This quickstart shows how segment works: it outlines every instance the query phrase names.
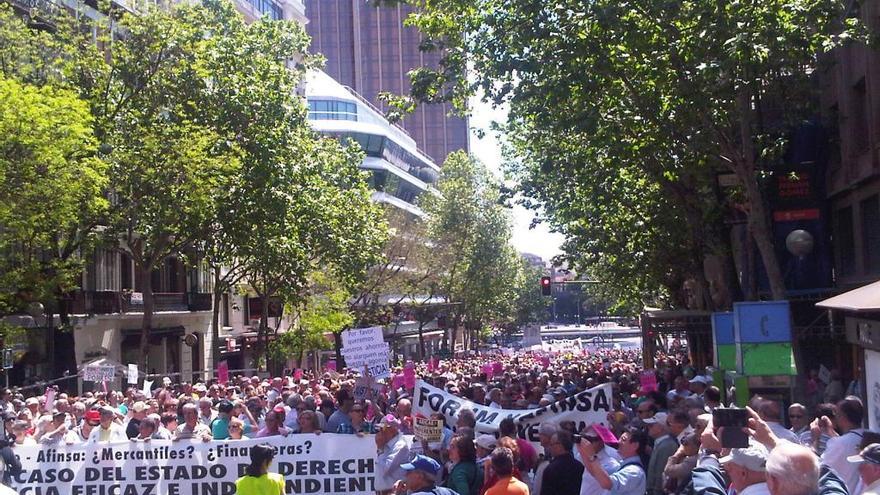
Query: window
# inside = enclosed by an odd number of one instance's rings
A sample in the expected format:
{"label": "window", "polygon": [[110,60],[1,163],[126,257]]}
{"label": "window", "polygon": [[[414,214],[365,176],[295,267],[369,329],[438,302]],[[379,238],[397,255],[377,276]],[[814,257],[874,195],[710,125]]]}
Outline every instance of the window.
{"label": "window", "polygon": [[221,299],[221,314],[220,312],[221,320],[221,326],[227,327],[230,326],[229,299],[229,293],[223,293]]}
{"label": "window", "polygon": [[309,100],[309,118],[312,120],[344,120],[357,121],[357,107],[355,103],[343,101],[331,100]]}
{"label": "window", "polygon": [[863,255],[865,271],[870,274],[880,273],[880,196],[876,195],[860,202],[861,221],[863,248]]}
{"label": "window", "polygon": [[854,240],[853,213],[852,206],[839,209],[835,214],[835,243],[837,247],[838,265],[840,272],[840,276],[848,276],[855,273],[855,247]]}
{"label": "window", "polygon": [[866,88],[865,79],[861,78],[852,88],[852,97],[850,102],[851,108],[851,124],[852,148],[854,152],[861,153],[867,150],[869,145],[869,132],[868,111],[869,109]]}

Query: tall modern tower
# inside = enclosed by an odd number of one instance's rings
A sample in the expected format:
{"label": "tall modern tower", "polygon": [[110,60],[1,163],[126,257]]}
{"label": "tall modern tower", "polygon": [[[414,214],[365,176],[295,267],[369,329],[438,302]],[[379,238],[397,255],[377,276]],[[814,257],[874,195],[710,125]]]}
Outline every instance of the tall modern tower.
{"label": "tall modern tower", "polygon": [[[379,93],[410,94],[408,71],[423,66],[436,66],[440,56],[435,53],[423,53],[419,50],[420,34],[416,28],[402,25],[411,10],[408,6],[374,7],[369,0],[305,0],[306,14],[309,19],[307,29],[312,38],[311,52],[323,54],[327,60],[325,72],[344,85],[349,86],[381,110],[386,110],[377,97]],[[443,162],[448,154],[457,150],[469,150],[468,124],[466,119],[450,115],[451,104],[418,105],[416,112],[404,118],[403,126],[424,152],[438,164]]]}

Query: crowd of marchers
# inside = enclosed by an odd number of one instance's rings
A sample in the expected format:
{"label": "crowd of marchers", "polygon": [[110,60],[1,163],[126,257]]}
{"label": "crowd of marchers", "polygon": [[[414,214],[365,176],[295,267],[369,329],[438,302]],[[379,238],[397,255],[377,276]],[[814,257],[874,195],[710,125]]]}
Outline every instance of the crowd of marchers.
{"label": "crowd of marchers", "polygon": [[[538,431],[539,447],[526,439],[513,419],[503,420],[496,434],[477,433],[475,411],[464,406],[451,422],[439,413],[432,416],[445,421],[441,440],[428,442],[414,437],[412,391],[395,379],[356,398],[360,374],[349,370],[316,372],[304,370],[278,377],[236,376],[225,382],[176,383],[167,377],[149,391],[132,387],[123,391],[87,392],[75,396],[50,388],[41,395],[27,397],[13,390],[2,390],[0,406],[4,427],[0,435],[0,466],[5,484],[21,469],[15,450],[27,444],[51,446],[119,442],[236,440],[277,436],[331,433],[370,436],[376,441],[375,487],[379,495],[402,494],[470,495],[713,494],[759,495],[870,494],[880,492],[880,435],[863,429],[865,411],[860,399],[850,395],[832,403],[790,404],[785,411],[781,402],[758,396],[749,398],[746,447],[726,448],[721,444],[722,428],[713,424],[713,412],[737,393],[713,383],[711,370],[693,368],[681,348],[657,355],[656,388],[643,389],[639,351],[602,348],[563,353],[525,352],[466,357],[415,364],[415,374],[425,382],[476,404],[491,408],[521,410],[542,407],[601,384],[611,383],[614,399],[604,425],[542,422]],[[487,373],[486,363],[500,363],[500,372]],[[256,469],[256,476],[271,475]]]}

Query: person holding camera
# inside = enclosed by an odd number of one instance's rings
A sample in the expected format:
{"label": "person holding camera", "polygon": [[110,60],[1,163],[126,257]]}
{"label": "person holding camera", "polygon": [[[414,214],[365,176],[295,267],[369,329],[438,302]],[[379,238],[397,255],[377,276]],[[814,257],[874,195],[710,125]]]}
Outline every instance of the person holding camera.
{"label": "person holding camera", "polygon": [[552,435],[550,443],[550,448],[552,459],[543,474],[541,491],[539,495],[578,495],[581,483],[584,466],[572,456],[573,442],[573,437],[568,431],[560,430]]}

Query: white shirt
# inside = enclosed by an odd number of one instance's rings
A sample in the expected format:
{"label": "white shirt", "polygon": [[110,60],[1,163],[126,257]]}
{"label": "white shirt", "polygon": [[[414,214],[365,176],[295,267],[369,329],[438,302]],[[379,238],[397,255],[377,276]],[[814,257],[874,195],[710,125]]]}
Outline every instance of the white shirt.
{"label": "white shirt", "polygon": [[391,490],[396,481],[404,479],[405,473],[400,466],[410,461],[410,447],[409,443],[403,435],[399,433],[392,439],[377,453],[374,488],[378,491]]}
{"label": "white shirt", "polygon": [[[127,442],[128,438],[122,426],[115,422],[110,424],[108,443],[121,442]],[[103,428],[100,425],[93,428],[89,436],[87,443],[90,444],[94,444],[99,442]]]}
{"label": "white shirt", "polygon": [[854,493],[860,480],[860,476],[858,470],[858,463],[852,463],[847,460],[847,456],[859,454],[859,448],[864,430],[862,429],[854,429],[840,436],[829,438],[824,452],[821,457],[821,463],[830,467],[835,470],[840,477],[845,483],[850,493]]}
{"label": "white shirt", "polygon": [[766,421],[769,428],[778,438],[790,441],[792,443],[796,444],[800,444],[800,440],[799,436],[792,432],[791,430],[787,429],[780,423],[771,421]]}
{"label": "white shirt", "polygon": [[743,489],[738,495],[771,495],[767,486],[767,484],[762,482],[762,483],[753,484]]}
{"label": "white shirt", "polygon": [[[605,446],[603,450],[597,453],[597,460],[602,468],[609,476],[617,471],[620,465],[619,454],[612,448],[616,456],[609,455],[609,447]],[[607,495],[609,491],[602,488],[594,477],[585,470],[582,480],[579,495]]]}

